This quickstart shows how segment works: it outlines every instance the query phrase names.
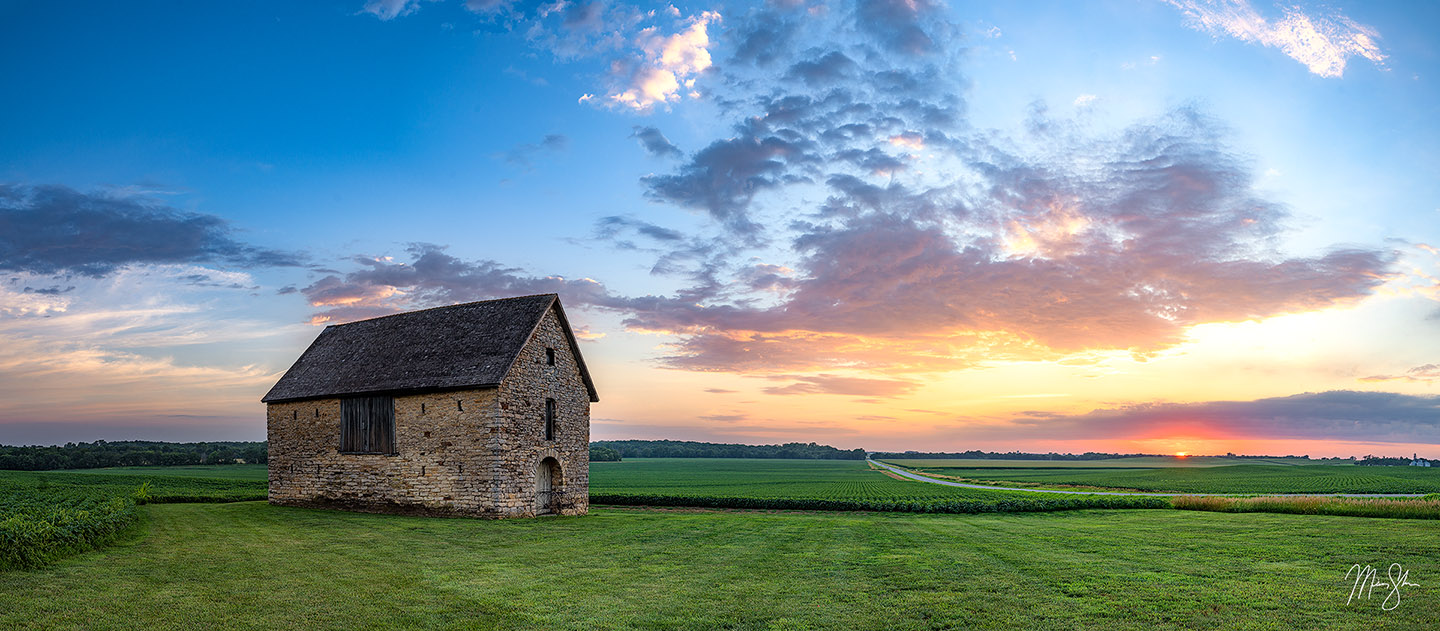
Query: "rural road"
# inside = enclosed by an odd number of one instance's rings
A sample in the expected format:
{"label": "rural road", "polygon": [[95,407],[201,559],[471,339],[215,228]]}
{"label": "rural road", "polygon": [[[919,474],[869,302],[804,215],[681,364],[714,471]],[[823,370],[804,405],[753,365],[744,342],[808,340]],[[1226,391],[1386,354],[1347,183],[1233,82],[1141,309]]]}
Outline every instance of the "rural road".
{"label": "rural road", "polygon": [[[926,477],[885,463],[867,459],[867,462],[909,479],[948,486],[979,489],[1019,491],[1042,493],[1089,495],[1156,496],[1164,497],[1185,496],[1246,496],[1267,495],[1262,493],[1239,494],[1235,493],[1169,493],[1082,491],[1052,490],[1028,488],[993,486],[964,483]],[[1276,496],[1291,497],[1420,497],[1425,494],[1416,493],[1412,494],[1271,494]]]}

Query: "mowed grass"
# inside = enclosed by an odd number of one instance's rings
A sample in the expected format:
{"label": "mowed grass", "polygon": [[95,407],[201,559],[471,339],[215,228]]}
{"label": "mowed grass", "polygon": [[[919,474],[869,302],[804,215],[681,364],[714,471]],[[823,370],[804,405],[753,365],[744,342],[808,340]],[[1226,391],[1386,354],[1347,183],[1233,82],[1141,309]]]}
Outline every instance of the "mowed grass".
{"label": "mowed grass", "polygon": [[989,484],[1021,483],[1045,487],[1080,486],[1138,490],[1150,492],[1263,494],[1268,493],[1297,494],[1357,493],[1440,493],[1440,468],[1325,465],[1281,466],[1248,464],[1198,468],[1110,469],[1009,469],[920,466],[903,460],[886,461],[921,472]]}
{"label": "mowed grass", "polygon": [[[1429,628],[1440,616],[1440,523],[1332,517],[1157,511],[1092,511],[998,515],[945,515],[600,509],[585,517],[498,521],[401,517],[275,507],[255,503],[146,505],[149,535],[35,571],[0,573],[0,629],[336,629],[375,628],[530,629],[914,629]],[[1381,596],[1346,604],[1352,585],[1343,575],[1353,562],[1380,567],[1400,562],[1420,586],[1404,588],[1398,608],[1382,611]]]}

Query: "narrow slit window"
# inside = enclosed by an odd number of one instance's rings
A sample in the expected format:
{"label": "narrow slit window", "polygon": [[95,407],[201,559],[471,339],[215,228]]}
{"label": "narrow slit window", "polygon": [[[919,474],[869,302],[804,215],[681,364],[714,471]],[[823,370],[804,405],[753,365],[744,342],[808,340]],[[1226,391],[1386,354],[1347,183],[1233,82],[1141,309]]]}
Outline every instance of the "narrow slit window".
{"label": "narrow slit window", "polygon": [[394,408],[393,397],[384,396],[378,397],[355,397],[343,399],[341,407],[341,438],[340,451],[344,453],[367,454],[395,454]]}
{"label": "narrow slit window", "polygon": [[556,411],[556,404],[555,400],[547,397],[545,407],[545,440],[554,440],[554,435]]}
{"label": "narrow slit window", "polygon": [[547,347],[546,350],[546,364],[551,366],[555,365],[556,356],[555,355],[555,349]]}

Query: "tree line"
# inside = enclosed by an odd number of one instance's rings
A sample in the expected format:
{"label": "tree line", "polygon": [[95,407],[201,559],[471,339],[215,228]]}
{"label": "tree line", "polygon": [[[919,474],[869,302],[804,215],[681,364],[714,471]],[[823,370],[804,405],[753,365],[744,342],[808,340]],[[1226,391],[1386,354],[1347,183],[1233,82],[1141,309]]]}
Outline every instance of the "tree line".
{"label": "tree line", "polygon": [[[267,442],[213,442],[179,443],[152,441],[98,441],[92,442],[68,443],[62,446],[0,446],[0,470],[32,470],[84,469],[123,466],[167,466],[240,463],[263,464],[268,462]],[[598,441],[590,444],[589,461],[619,461],[623,458],[667,457],[676,458],[769,458],[863,460],[866,454],[863,449],[844,450],[811,442],[768,445],[753,445],[664,440],[623,440],[619,441]]]}
{"label": "tree line", "polygon": [[68,443],[62,446],[0,446],[0,470],[30,470],[81,469],[122,466],[166,466],[212,464],[262,463],[268,462],[266,443],[229,441],[182,443],[150,441],[110,441],[98,440],[94,442]]}
{"label": "tree line", "polygon": [[666,440],[614,440],[591,442],[592,455],[599,448],[612,449],[622,458],[647,458],[656,457],[679,458],[744,458],[864,460],[866,453],[863,449],[843,450],[827,445],[821,445],[813,442],[764,445],[733,444]]}
{"label": "tree line", "polygon": [[920,452],[916,451],[894,452],[876,452],[871,457],[879,459],[990,459],[1019,460],[1045,460],[1078,461],[1160,456],[1160,454],[1127,454],[1092,452],[1086,452],[1081,454],[1063,453],[1029,453],[1016,451],[1006,452],[991,452],[975,450],[960,452]]}

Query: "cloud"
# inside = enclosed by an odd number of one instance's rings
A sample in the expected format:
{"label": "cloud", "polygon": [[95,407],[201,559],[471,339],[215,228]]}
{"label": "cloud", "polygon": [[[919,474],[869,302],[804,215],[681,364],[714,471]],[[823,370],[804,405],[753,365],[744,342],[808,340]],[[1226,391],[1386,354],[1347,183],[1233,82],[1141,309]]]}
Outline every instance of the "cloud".
{"label": "cloud", "polygon": [[926,20],[933,19],[940,6],[925,0],[859,0],[856,4],[855,21],[859,28],[875,38],[878,43],[893,52],[915,55],[922,55],[938,50],[937,42],[927,30]]}
{"label": "cloud", "polygon": [[597,238],[606,239],[613,239],[625,231],[631,231],[658,241],[667,242],[683,241],[684,235],[678,231],[662,227],[652,223],[630,217],[614,216],[606,216],[597,221]]}
{"label": "cloud", "polygon": [[637,139],[641,145],[652,157],[663,157],[679,156],[683,153],[657,129],[653,127],[648,127],[635,126],[630,137]]}
{"label": "cloud", "polygon": [[746,17],[734,28],[723,36],[732,39],[733,56],[732,62],[763,66],[767,66],[786,55],[796,31],[795,25],[777,13],[769,11],[762,11]]}
{"label": "cloud", "polygon": [[444,247],[424,243],[408,246],[413,262],[396,262],[389,257],[356,257],[351,260],[362,268],[342,276],[332,275],[324,277],[300,290],[312,306],[325,308],[312,317],[312,323],[339,323],[394,313],[402,310],[508,296],[558,292],[569,305],[618,305],[601,284],[591,279],[568,279],[558,276],[537,277],[492,261],[467,262],[444,253]]}
{"label": "cloud", "polygon": [[668,36],[661,35],[656,27],[643,28],[635,40],[642,53],[641,59],[631,64],[620,63],[612,64],[612,75],[617,81],[617,86],[610,91],[607,97],[611,103],[640,112],[648,112],[656,105],[678,101],[684,94],[699,95],[694,89],[696,76],[712,65],[708,25],[722,20],[719,12],[705,11],[687,20],[687,26],[681,31]]}
{"label": "cloud", "polygon": [[1404,374],[1396,375],[1379,375],[1360,378],[1362,382],[1376,382],[1395,381],[1429,383],[1440,381],[1440,364],[1426,364],[1408,369]]}
{"label": "cloud", "polygon": [[1127,439],[1175,436],[1222,436],[1228,439],[1290,439],[1404,443],[1440,443],[1440,397],[1381,392],[1329,391],[1247,401],[1219,401],[1195,403],[1156,403],[1097,410],[1085,414],[1069,416],[1045,415],[996,430],[1013,437],[1027,426],[1034,434],[1053,439]]}
{"label": "cloud", "polygon": [[126,428],[146,427],[145,435],[159,439],[167,429],[186,436],[245,435],[251,440],[263,438],[263,427],[255,430],[260,397],[280,374],[263,363],[261,349],[291,347],[312,338],[314,330],[246,318],[240,305],[251,297],[190,285],[183,278],[198,274],[249,284],[242,274],[182,265],[119,270],[103,278],[77,277],[75,289],[61,294],[22,293],[17,287],[25,281],[0,282],[0,399],[0,432],[12,441],[28,435],[35,441],[52,437],[126,438]]}
{"label": "cloud", "polygon": [[373,15],[383,21],[387,21],[414,13],[420,8],[423,0],[367,0],[360,12]]}
{"label": "cloud", "polygon": [[749,220],[747,209],[750,202],[758,192],[798,180],[788,175],[791,165],[815,161],[807,142],[786,139],[778,136],[758,136],[751,131],[738,137],[717,141],[702,149],[677,174],[648,176],[642,179],[650,199],[702,210],[737,232],[753,233],[758,227]]}
{"label": "cloud", "polygon": [[565,150],[568,146],[569,140],[566,136],[559,134],[548,134],[536,143],[522,143],[515,146],[501,155],[507,163],[521,167],[527,170],[533,168],[533,162],[540,154],[554,154]]}
{"label": "cloud", "polygon": [[842,52],[836,51],[830,51],[821,56],[811,60],[800,61],[791,66],[786,76],[793,80],[800,80],[811,86],[822,86],[836,83],[850,77],[858,68],[857,64]]}
{"label": "cloud", "polygon": [[[1156,351],[1181,343],[1192,326],[1352,305],[1368,296],[1393,276],[1396,253],[1371,246],[1291,254],[1280,249],[1291,210],[1258,194],[1249,161],[1227,149],[1226,129],[1188,105],[1112,132],[1095,133],[1080,121],[1055,118],[1038,102],[1017,132],[973,128],[967,118],[959,33],[930,2],[863,1],[852,10],[815,15],[773,6],[740,16],[712,41],[704,13],[669,37],[652,28],[642,37],[644,54],[613,76],[633,77],[640,67],[684,68],[703,81],[717,111],[733,122],[728,130],[666,171],[640,178],[648,200],[707,216],[702,229],[684,232],[626,216],[607,217],[596,224],[596,236],[619,248],[655,254],[651,273],[676,276],[686,285],[663,296],[612,295],[602,284],[535,275],[490,261],[458,261],[432,247],[413,251],[415,264],[363,263],[371,269],[328,277],[306,289],[314,304],[340,310],[502,294],[504,288],[558,287],[570,303],[616,312],[630,330],[671,336],[657,362],[675,369],[764,374],[949,371],[999,360],[1057,359],[1086,350]],[[679,155],[658,130],[637,126],[634,136],[654,154]],[[795,391],[820,388],[818,383],[794,381]],[[445,271],[419,271],[423,263]]]}
{"label": "cloud", "polygon": [[821,375],[793,377],[795,383],[786,386],[765,388],[763,392],[773,395],[831,394],[877,397],[895,397],[911,393],[919,387],[918,383],[910,381],[837,376],[828,374]]}
{"label": "cloud", "polygon": [[[777,300],[766,304],[712,301],[637,314],[628,322],[647,331],[669,331],[682,337],[661,360],[672,367],[701,370],[778,371],[835,366],[922,370],[971,365],[980,350],[992,357],[1040,359],[1091,349],[1158,350],[1181,342],[1188,328],[1200,323],[1248,320],[1355,303],[1392,277],[1395,252],[1364,248],[1338,248],[1311,256],[1282,257],[1274,248],[1289,211],[1256,195],[1249,165],[1222,149],[1221,129],[1190,107],[1103,137],[1086,136],[1036,109],[1030,128],[1049,146],[1038,153],[996,135],[963,143],[948,141],[943,127],[910,136],[875,132],[883,120],[868,123],[827,116],[808,99],[786,99],[784,119],[774,101],[746,127],[790,139],[769,152],[761,152],[754,133],[710,145],[674,175],[646,177],[652,198],[705,209],[735,236],[790,234],[789,249],[797,258]],[[959,183],[928,185],[871,182],[872,173],[835,171],[843,164],[858,166],[844,149],[864,138],[876,148],[902,137],[905,145],[952,153],[967,166]],[[797,178],[782,148],[803,147],[809,172],[832,171],[824,182],[831,196],[810,214],[791,217],[787,226],[766,226],[752,219],[749,206],[756,192],[782,189]],[[908,127],[920,127],[935,108],[913,103],[910,108],[880,108]],[[732,284],[743,284],[747,268],[727,263]],[[838,133],[840,121],[864,129],[859,134]],[[785,121],[784,129],[769,128],[770,120]]]}
{"label": "cloud", "polygon": [[178,210],[147,196],[98,193],[84,193],[62,186],[36,186],[5,184],[0,185],[0,270],[47,274],[69,273],[99,278],[131,265],[190,263],[226,264],[244,268],[297,266],[303,264],[300,255],[252,246],[233,239],[234,228],[217,216]]}
{"label": "cloud", "polygon": [[1272,21],[1260,15],[1247,0],[1166,0],[1185,13],[1189,27],[1219,35],[1225,34],[1245,42],[1276,48],[1305,65],[1313,73],[1321,77],[1338,78],[1343,76],[1349,57],[1362,57],[1383,68],[1386,57],[1377,43],[1380,34],[1372,27],[1359,24],[1337,13],[1327,16],[1306,15],[1297,7],[1286,7],[1282,18]]}
{"label": "cloud", "polygon": [[1090,94],[1082,94],[1077,96],[1073,103],[1077,107],[1086,107],[1091,105],[1099,99],[1098,95]]}

